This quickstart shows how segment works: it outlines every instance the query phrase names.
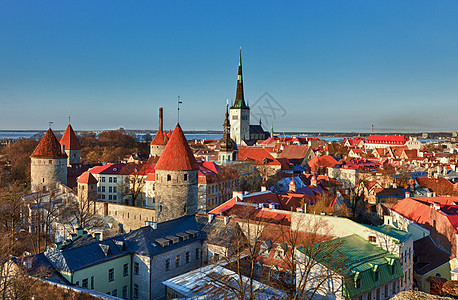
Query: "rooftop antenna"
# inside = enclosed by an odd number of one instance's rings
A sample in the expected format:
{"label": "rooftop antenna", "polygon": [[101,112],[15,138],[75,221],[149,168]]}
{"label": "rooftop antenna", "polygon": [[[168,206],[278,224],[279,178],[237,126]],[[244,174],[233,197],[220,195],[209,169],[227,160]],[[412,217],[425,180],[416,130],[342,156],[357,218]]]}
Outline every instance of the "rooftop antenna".
{"label": "rooftop antenna", "polygon": [[51,129],[53,122],[51,121],[49,122],[48,123],[49,129]]}
{"label": "rooftop antenna", "polygon": [[182,101],[180,101],[180,97],[178,94],[177,107],[177,123],[179,123],[179,119],[180,113],[179,115],[180,109],[180,104],[182,104]]}

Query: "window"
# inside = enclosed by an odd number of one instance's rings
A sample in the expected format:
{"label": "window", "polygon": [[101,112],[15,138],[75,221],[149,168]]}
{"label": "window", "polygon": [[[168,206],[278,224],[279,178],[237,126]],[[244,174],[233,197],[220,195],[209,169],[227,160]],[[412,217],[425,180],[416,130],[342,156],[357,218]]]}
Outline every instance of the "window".
{"label": "window", "polygon": [[136,262],[134,264],[134,272],[137,276],[139,273],[139,264],[140,263]]}
{"label": "window", "polygon": [[381,298],[380,292],[380,288],[377,288],[376,295],[377,295],[376,298],[378,300],[382,299]]}
{"label": "window", "polygon": [[91,289],[94,289],[94,276],[91,276]]}
{"label": "window", "polygon": [[187,181],[188,177],[188,174],[184,174],[184,181]]}
{"label": "window", "polygon": [[187,253],[186,251],[185,259],[186,263],[189,263],[190,261],[190,255],[189,250]]}
{"label": "window", "polygon": [[435,276],[436,277],[441,278],[441,274],[440,273],[436,273]]}
{"label": "window", "polygon": [[101,178],[101,182],[105,182],[105,177],[103,175]]}
{"label": "window", "polygon": [[102,192],[104,193],[105,191],[105,186],[100,187],[102,188]]}
{"label": "window", "polygon": [[122,297],[123,299],[127,299],[127,286],[124,286],[122,290]]}
{"label": "window", "polygon": [[49,160],[49,164],[52,164],[52,160]]}
{"label": "window", "polygon": [[374,236],[369,236],[369,242],[374,243],[376,243],[376,237]]}
{"label": "window", "polygon": [[180,257],[181,256],[177,255],[175,261],[176,268],[178,268],[180,264]]}
{"label": "window", "polygon": [[200,250],[198,247],[195,252],[196,258],[196,260],[199,260],[200,256]]}
{"label": "window", "polygon": [[79,286],[79,281],[76,281],[76,285]]}
{"label": "window", "polygon": [[133,296],[134,298],[138,298],[138,285],[136,284],[134,284],[133,292]]}
{"label": "window", "polygon": [[389,291],[388,290],[388,285],[385,285],[385,292],[384,297],[387,298],[388,298]]}
{"label": "window", "polygon": [[171,181],[171,176],[169,173],[167,176],[167,181]]}
{"label": "window", "polygon": [[108,279],[110,282],[114,280],[114,268],[110,269],[109,268]]}
{"label": "window", "polygon": [[238,116],[237,115],[233,115],[232,118],[234,120],[238,120]]}
{"label": "window", "polygon": [[170,269],[170,259],[166,259],[166,262],[165,267],[166,271],[169,271]]}
{"label": "window", "polygon": [[358,289],[362,288],[361,287],[361,278],[357,278],[359,279],[356,279],[355,283],[355,287]]}
{"label": "window", "polygon": [[113,189],[110,185],[109,189],[109,193],[112,193],[113,191]]}
{"label": "window", "polygon": [[113,183],[117,183],[117,178],[115,176],[113,179]]}
{"label": "window", "polygon": [[396,294],[396,281],[394,281],[392,285],[392,293],[393,295]]}
{"label": "window", "polygon": [[123,274],[124,278],[126,276],[128,276],[128,264],[124,264],[123,267]]}
{"label": "window", "polygon": [[391,265],[391,274],[394,275],[395,273],[395,264]]}
{"label": "window", "polygon": [[116,289],[112,291],[111,295],[113,296],[117,296],[117,289]]}
{"label": "window", "polygon": [[112,200],[112,195],[109,195],[109,198],[107,199]]}
{"label": "window", "polygon": [[82,282],[82,287],[84,288],[88,288],[88,279],[86,278],[87,279],[83,279]]}
{"label": "window", "polygon": [[367,299],[369,300],[372,299],[372,293],[370,290],[367,295]]}
{"label": "window", "polygon": [[105,194],[102,194],[101,197],[103,199],[107,198],[106,197]]}
{"label": "window", "polygon": [[115,187],[113,187],[113,193],[116,193],[117,192],[117,188]]}
{"label": "window", "polygon": [[113,195],[113,200],[117,200],[117,195]]}
{"label": "window", "polygon": [[109,183],[112,183],[113,178],[111,177],[109,177]]}
{"label": "window", "polygon": [[97,188],[98,192],[101,192],[101,187],[100,186]]}

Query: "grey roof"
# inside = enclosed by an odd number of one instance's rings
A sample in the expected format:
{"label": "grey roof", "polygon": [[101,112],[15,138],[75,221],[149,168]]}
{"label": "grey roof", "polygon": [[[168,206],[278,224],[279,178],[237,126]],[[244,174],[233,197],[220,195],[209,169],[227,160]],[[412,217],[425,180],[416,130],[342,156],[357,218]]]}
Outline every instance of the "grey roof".
{"label": "grey roof", "polygon": [[261,125],[250,125],[249,131],[250,129],[250,134],[264,134],[268,135],[269,134],[265,131],[264,130]]}
{"label": "grey roof", "polygon": [[[81,236],[77,238],[69,244],[64,246],[60,249],[52,248],[48,248],[43,254],[55,269],[66,272],[73,272],[82,269],[130,254],[135,253],[152,256],[167,252],[191,243],[202,240],[198,225],[194,216],[186,216],[177,219],[157,224],[157,229],[147,226],[140,228],[127,234],[120,235],[101,241],[93,238]],[[170,242],[168,246],[163,247],[155,241],[159,239],[166,239],[172,241],[166,237],[174,237],[175,243]],[[194,237],[190,234],[194,232],[198,234]]]}
{"label": "grey roof", "polygon": [[129,249],[133,252],[145,255],[153,256],[179,248],[187,244],[193,243],[197,240],[202,240],[202,236],[199,233],[196,238],[189,235],[187,241],[180,237],[180,241],[174,244],[170,242],[169,246],[163,247],[156,243],[155,242],[156,239],[165,238],[168,236],[175,236],[179,233],[186,233],[186,231],[193,230],[199,231],[199,229],[195,216],[185,216],[180,218],[156,224],[158,229],[154,229],[150,226],[143,227],[124,235],[124,237]]}

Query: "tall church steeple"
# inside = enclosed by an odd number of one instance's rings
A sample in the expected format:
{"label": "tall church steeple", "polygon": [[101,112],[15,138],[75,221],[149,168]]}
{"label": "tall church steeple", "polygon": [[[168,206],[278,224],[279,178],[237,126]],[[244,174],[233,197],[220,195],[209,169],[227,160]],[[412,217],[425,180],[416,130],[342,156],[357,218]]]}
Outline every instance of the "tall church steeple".
{"label": "tall church steeple", "polygon": [[231,123],[230,136],[236,143],[240,145],[245,140],[250,140],[250,108],[246,103],[244,97],[243,79],[242,72],[242,68],[241,49],[240,47],[239,60],[238,72],[236,94],[235,100],[233,104],[230,108],[230,117]]}
{"label": "tall church steeple", "polygon": [[239,61],[238,72],[237,83],[236,96],[235,101],[231,109],[238,108],[244,109],[248,109],[249,108],[246,104],[244,98],[243,80],[242,71],[242,62],[241,53],[241,49],[240,47]]}

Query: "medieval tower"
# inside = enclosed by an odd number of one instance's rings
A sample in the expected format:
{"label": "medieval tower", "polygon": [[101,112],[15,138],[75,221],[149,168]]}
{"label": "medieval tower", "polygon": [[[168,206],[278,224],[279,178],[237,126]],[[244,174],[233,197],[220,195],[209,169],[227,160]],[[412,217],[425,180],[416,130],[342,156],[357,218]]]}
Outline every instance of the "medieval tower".
{"label": "medieval tower", "polygon": [[153,139],[150,144],[150,157],[160,156],[162,153],[166,145],[167,141],[167,133],[163,133],[163,107],[159,108],[159,126],[158,131]]}
{"label": "medieval tower", "polygon": [[97,201],[97,186],[98,180],[89,172],[85,172],[77,179],[78,189],[78,199],[80,202],[80,209],[86,212],[95,212],[95,205],[94,201]]}
{"label": "medieval tower", "polygon": [[250,108],[246,104],[244,98],[243,81],[242,72],[241,49],[240,51],[239,62],[237,84],[236,93],[236,97],[234,102],[230,109],[230,118],[231,126],[230,136],[239,146],[243,140],[250,140]]}
{"label": "medieval tower", "polygon": [[61,145],[50,128],[31,155],[31,185],[32,191],[39,191],[48,188],[52,189],[56,187],[56,183],[67,184],[67,155],[61,151]]}
{"label": "medieval tower", "polygon": [[229,118],[228,107],[228,103],[226,106],[226,111],[225,120],[223,124],[223,137],[218,143],[216,148],[218,151],[218,160],[222,163],[227,163],[238,159],[237,154],[238,152],[236,144],[230,137],[231,126]]}
{"label": "medieval tower", "polygon": [[194,215],[197,211],[198,189],[198,164],[179,124],[177,124],[155,167],[155,188],[156,210],[157,222],[162,222],[178,218],[187,215]]}
{"label": "medieval tower", "polygon": [[62,152],[66,153],[67,157],[68,157],[67,162],[67,164],[69,167],[73,165],[77,165],[81,163],[80,157],[81,155],[81,150],[80,145],[76,136],[70,124],[69,124],[65,132],[60,141],[60,143],[62,147]]}

